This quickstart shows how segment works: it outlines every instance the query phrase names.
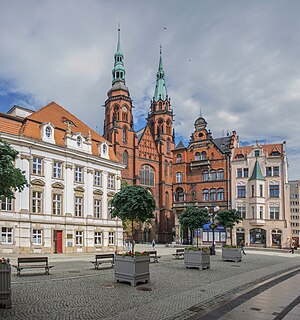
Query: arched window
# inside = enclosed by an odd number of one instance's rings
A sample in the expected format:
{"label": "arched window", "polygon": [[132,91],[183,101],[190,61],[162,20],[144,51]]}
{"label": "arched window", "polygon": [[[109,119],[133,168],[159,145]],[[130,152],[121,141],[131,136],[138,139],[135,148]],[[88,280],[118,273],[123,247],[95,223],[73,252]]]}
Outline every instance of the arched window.
{"label": "arched window", "polygon": [[123,154],[123,158],[122,161],[123,165],[125,165],[127,169],[128,165],[128,152],[125,150]]}
{"label": "arched window", "polygon": [[172,168],[173,166],[171,161],[169,164],[169,175],[172,176]]}
{"label": "arched window", "polygon": [[122,120],[125,122],[129,121],[128,120],[128,116],[127,107],[125,106],[123,106],[122,111]]}
{"label": "arched window", "polygon": [[115,119],[118,120],[119,120],[119,107],[117,105],[114,107],[114,111]]}
{"label": "arched window", "polygon": [[215,170],[211,170],[210,173],[210,180],[212,181],[216,180],[216,171]]}
{"label": "arched window", "polygon": [[159,110],[162,110],[162,104],[163,103],[159,102]]}
{"label": "arched window", "polygon": [[216,189],[212,188],[211,190],[210,188],[210,199],[211,201],[215,201],[216,199]]}
{"label": "arched window", "polygon": [[82,140],[80,136],[78,136],[76,140],[78,148],[79,146],[80,148],[82,144]]}
{"label": "arched window", "polygon": [[195,155],[195,160],[199,161],[200,159],[201,161],[201,156],[199,152],[196,152]]}
{"label": "arched window", "polygon": [[150,186],[154,186],[154,170],[151,166],[147,165],[143,165],[140,169],[140,184],[143,185]]}
{"label": "arched window", "polygon": [[165,194],[165,206],[167,210],[169,207],[169,194],[167,191]]}
{"label": "arched window", "polygon": [[123,143],[127,143],[127,131],[126,127],[123,127]]}
{"label": "arched window", "polygon": [[169,119],[166,124],[166,132],[167,134],[171,135],[171,125]]}
{"label": "arched window", "polygon": [[204,172],[203,170],[203,181],[208,181],[209,179],[209,173],[206,169]]}
{"label": "arched window", "polygon": [[178,183],[182,182],[183,174],[181,172],[177,172],[176,175],[176,183]]}
{"label": "arched window", "polygon": [[181,163],[182,161],[182,155],[180,154],[179,153],[176,157],[176,163]]}
{"label": "arched window", "polygon": [[224,180],[224,170],[223,169],[219,169],[217,172],[217,180]]}
{"label": "arched window", "polygon": [[164,132],[163,123],[163,119],[159,119],[158,121],[157,132],[158,136],[159,136]]}
{"label": "arched window", "polygon": [[164,165],[164,175],[167,176],[167,170],[168,164],[167,160],[165,160]]}
{"label": "arched window", "polygon": [[52,130],[50,126],[47,126],[45,130],[45,135],[46,133],[47,138],[51,138],[52,134]]}
{"label": "arched window", "polygon": [[201,153],[201,160],[206,160],[207,158],[206,153],[207,152],[203,151]]}
{"label": "arched window", "polygon": [[107,148],[106,144],[103,144],[102,149],[103,154],[105,155],[107,152]]}
{"label": "arched window", "polygon": [[203,201],[209,201],[209,193],[208,189],[204,189],[203,192]]}
{"label": "arched window", "polygon": [[170,139],[168,138],[166,142],[166,153],[169,154],[170,154]]}
{"label": "arched window", "polygon": [[218,191],[217,196],[217,200],[222,201],[224,200],[224,189],[223,188],[219,188]]}
{"label": "arched window", "polygon": [[175,197],[175,201],[179,202],[183,202],[184,200],[184,192],[182,188],[177,188],[176,190]]}

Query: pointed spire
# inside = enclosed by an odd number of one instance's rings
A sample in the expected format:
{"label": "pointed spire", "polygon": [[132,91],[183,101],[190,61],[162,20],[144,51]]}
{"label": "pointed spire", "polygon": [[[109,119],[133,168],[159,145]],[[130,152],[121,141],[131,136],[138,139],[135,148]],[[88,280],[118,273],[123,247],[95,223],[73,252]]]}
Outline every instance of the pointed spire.
{"label": "pointed spire", "polygon": [[259,164],[257,158],[253,169],[253,171],[251,177],[250,176],[249,181],[254,180],[261,180],[265,181],[266,180],[264,176],[263,177],[262,172]]}
{"label": "pointed spire", "polygon": [[160,44],[160,54],[159,65],[157,74],[156,79],[156,84],[155,89],[154,96],[153,100],[157,102],[159,100],[163,100],[163,101],[167,99],[167,91],[165,83],[163,66],[162,59],[162,47]]}
{"label": "pointed spire", "polygon": [[113,77],[112,84],[113,84],[118,81],[125,83],[125,70],[123,60],[124,57],[122,51],[121,52],[120,33],[120,26],[119,24],[118,31],[118,36],[117,49],[115,54],[114,57],[115,62],[114,63],[114,68],[112,69],[112,73]]}

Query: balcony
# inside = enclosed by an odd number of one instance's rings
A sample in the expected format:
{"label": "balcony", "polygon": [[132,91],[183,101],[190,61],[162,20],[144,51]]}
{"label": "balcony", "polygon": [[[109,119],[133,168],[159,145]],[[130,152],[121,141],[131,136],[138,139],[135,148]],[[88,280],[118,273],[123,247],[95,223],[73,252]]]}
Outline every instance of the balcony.
{"label": "balcony", "polygon": [[204,159],[206,160],[195,160],[190,163],[190,168],[191,170],[195,170],[200,169],[204,167],[210,167],[210,160],[208,159]]}
{"label": "balcony", "polygon": [[264,226],[265,224],[265,220],[263,219],[250,219],[249,223],[250,225],[259,226]]}

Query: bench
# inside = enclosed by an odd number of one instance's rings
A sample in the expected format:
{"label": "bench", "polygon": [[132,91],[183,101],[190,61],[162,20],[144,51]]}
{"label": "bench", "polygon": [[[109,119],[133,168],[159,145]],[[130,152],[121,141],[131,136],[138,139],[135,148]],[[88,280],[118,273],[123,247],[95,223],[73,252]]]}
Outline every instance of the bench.
{"label": "bench", "polygon": [[146,251],[149,255],[150,256],[150,260],[153,259],[152,263],[153,262],[156,263],[160,262],[157,260],[162,257],[157,255],[157,251],[155,250],[152,251]]}
{"label": "bench", "polygon": [[53,266],[48,264],[48,257],[26,257],[22,258],[18,258],[17,263],[17,265],[13,265],[17,270],[17,276],[21,276],[21,272],[23,269],[27,269],[44,268],[45,270],[45,274],[49,275],[50,268],[55,267]]}
{"label": "bench", "polygon": [[113,269],[114,265],[114,254],[98,254],[96,255],[95,256],[95,261],[92,261],[90,262],[94,264],[95,269],[99,269],[99,268],[102,263],[105,263],[110,262]]}
{"label": "bench", "polygon": [[175,259],[180,259],[180,257],[184,257],[184,250],[186,249],[176,249],[176,253],[172,255],[175,256]]}

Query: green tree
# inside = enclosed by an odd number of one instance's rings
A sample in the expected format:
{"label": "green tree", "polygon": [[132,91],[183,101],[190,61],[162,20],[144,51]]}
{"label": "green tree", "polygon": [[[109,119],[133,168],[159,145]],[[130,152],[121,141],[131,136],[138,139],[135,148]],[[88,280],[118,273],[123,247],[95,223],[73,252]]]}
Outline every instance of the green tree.
{"label": "green tree", "polygon": [[[188,227],[192,232],[192,234],[194,230],[199,228],[203,228],[203,225],[208,222],[210,218],[207,210],[205,209],[201,209],[197,207],[193,206],[191,206],[184,210],[182,214],[180,215],[179,219],[179,223],[183,226]],[[199,241],[199,236],[197,231],[197,248]]]}
{"label": "green tree", "polygon": [[[154,218],[153,213],[156,207],[155,200],[149,191],[140,186],[132,185],[134,186],[128,186],[123,189],[116,194],[113,198],[111,202],[112,208],[112,217],[118,217],[124,222],[131,221],[131,230],[133,230],[134,221],[144,222],[150,219]],[[134,254],[133,235],[133,231],[132,233],[131,239],[132,241],[132,250]]]}
{"label": "green tree", "polygon": [[223,210],[218,213],[218,216],[217,214],[219,224],[226,228],[229,228],[230,230],[230,234],[231,246],[232,244],[232,239],[233,241],[232,232],[234,225],[239,223],[243,220],[241,216],[240,212],[234,209],[230,209],[228,210]]}
{"label": "green tree", "polygon": [[25,172],[19,169],[14,167],[14,162],[17,158],[18,152],[11,147],[6,141],[0,140],[0,197],[6,197],[10,199],[14,198],[14,192],[18,191],[21,192],[28,184],[24,175]]}

